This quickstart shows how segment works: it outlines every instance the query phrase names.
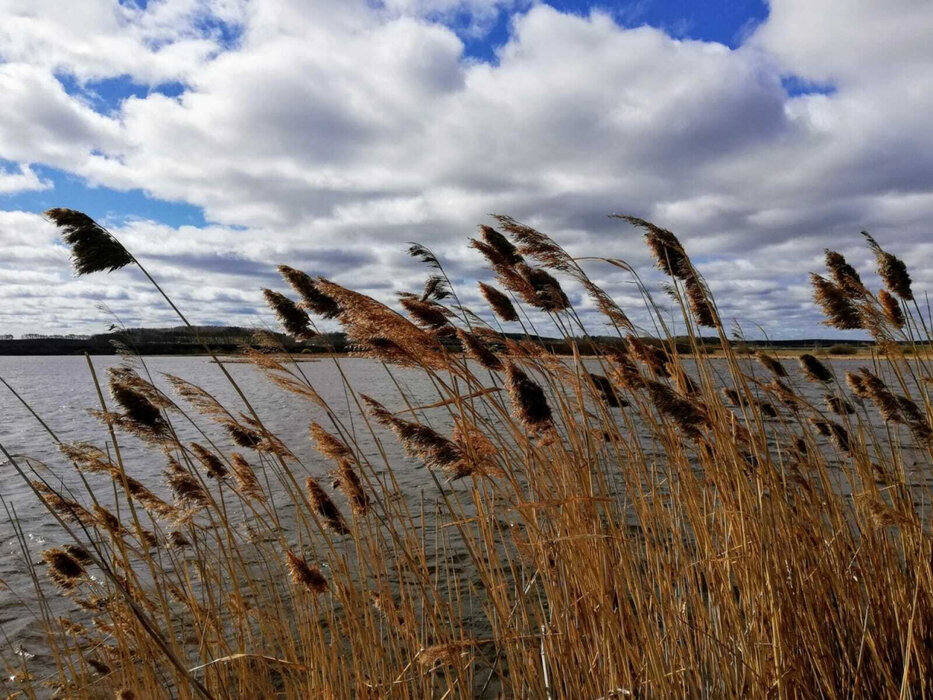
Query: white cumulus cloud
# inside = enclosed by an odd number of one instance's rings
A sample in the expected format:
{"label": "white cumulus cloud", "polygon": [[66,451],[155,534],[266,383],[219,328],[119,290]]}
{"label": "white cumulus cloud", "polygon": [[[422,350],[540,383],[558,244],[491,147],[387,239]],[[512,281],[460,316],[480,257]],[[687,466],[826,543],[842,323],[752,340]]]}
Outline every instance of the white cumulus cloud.
{"label": "white cumulus cloud", "polygon": [[[584,16],[562,13],[544,4],[490,0],[320,0],[152,0],[145,8],[109,0],[68,3],[0,0],[0,90],[8,99],[0,123],[0,159],[57,167],[95,186],[143,190],[151,196],[202,207],[210,226],[175,229],[156,222],[113,222],[141,255],[149,255],[192,306],[192,316],[241,322],[259,315],[259,286],[275,284],[274,263],[289,261],[388,298],[424,274],[403,252],[407,240],[425,241],[443,255],[471,298],[481,261],[464,247],[467,235],[492,212],[508,213],[543,229],[578,255],[610,255],[649,265],[635,231],[606,215],[624,211],[675,229],[694,256],[728,316],[764,325],[771,335],[813,335],[817,316],[807,292],[805,271],[818,268],[823,247],[838,247],[866,272],[871,262],[857,235],[863,228],[914,264],[918,287],[933,287],[928,223],[933,215],[933,42],[933,5],[922,0],[811,2],[772,0],[769,16],[737,50],[712,42],[676,39],[651,27],[626,28],[598,9]],[[7,311],[7,325],[88,326],[87,289],[105,290],[130,321],[152,322],[149,295],[130,274],[74,283],[61,259],[36,252],[33,273],[64,275],[62,286],[4,281],[5,295],[34,301],[34,305]],[[510,36],[492,64],[469,59],[451,21],[467,16],[481,23],[510,12]],[[153,92],[102,109],[87,98],[96,80],[122,76],[144,86],[179,80],[185,87],[176,98]],[[593,270],[600,282],[627,299],[632,287],[612,270]],[[818,93],[789,94],[786,79],[825,87]],[[46,230],[26,213],[6,212],[7,222]],[[53,319],[40,309],[44,300],[68,309]],[[61,74],[72,76],[86,91],[65,90]],[[11,178],[36,186],[29,165]],[[20,243],[3,241],[15,255],[30,256]]]}

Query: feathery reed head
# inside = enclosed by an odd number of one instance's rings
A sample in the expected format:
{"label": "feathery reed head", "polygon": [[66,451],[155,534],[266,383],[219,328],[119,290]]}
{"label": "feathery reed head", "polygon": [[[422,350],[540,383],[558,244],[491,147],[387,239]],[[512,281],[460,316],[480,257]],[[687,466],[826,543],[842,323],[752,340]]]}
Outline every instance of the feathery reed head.
{"label": "feathery reed head", "polygon": [[657,381],[649,381],[645,383],[651,400],[658,412],[671,418],[685,435],[695,440],[701,439],[702,435],[700,428],[707,420],[705,415],[695,403],[679,395],[667,385]]}
{"label": "feathery reed head", "polygon": [[462,451],[456,443],[442,436],[428,426],[401,419],[391,413],[380,403],[371,397],[365,395],[361,395],[371,414],[376,421],[393,431],[405,449],[407,453],[422,460],[428,468],[438,468],[444,470],[452,480],[469,476],[473,470],[465,459]]}
{"label": "feathery reed head", "polygon": [[192,451],[199,462],[201,463],[209,477],[220,479],[224,478],[229,473],[221,459],[215,454],[196,442],[192,442],[190,446]]}
{"label": "feathery reed head", "polygon": [[788,376],[788,372],[781,362],[775,358],[761,351],[757,351],[755,355],[759,362],[770,372],[777,378],[783,378]]}
{"label": "feathery reed head", "polygon": [[518,321],[519,317],[516,310],[509,297],[494,287],[483,282],[479,282],[479,286],[481,293],[499,319],[504,322],[511,322]]}
{"label": "feathery reed head", "polygon": [[810,275],[814,299],[827,317],[825,324],[842,330],[861,329],[863,325],[858,309],[852,302],[846,291],[841,287],[817,274]]}
{"label": "feathery reed head", "polygon": [[306,312],[290,299],[279,293],[265,288],[263,292],[268,305],[272,308],[285,331],[299,341],[312,339],[316,334],[310,327],[310,320]]}
{"label": "feathery reed head", "polygon": [[506,371],[506,383],[511,401],[513,412],[529,432],[538,433],[551,430],[554,426],[552,413],[544,392],[540,385],[528,377],[525,372],[512,362],[507,362],[505,367]]}
{"label": "feathery reed head", "polygon": [[170,458],[165,474],[166,480],[174,495],[175,499],[182,507],[191,508],[199,508],[209,504],[211,498],[196,477],[186,470],[174,459]]}
{"label": "feathery reed head", "polygon": [[335,484],[344,494],[348,501],[353,512],[358,515],[363,515],[369,510],[370,500],[363,487],[362,481],[349,460],[341,458],[338,462],[335,479]]}
{"label": "feathery reed head", "polygon": [[902,328],[905,323],[905,317],[902,309],[897,299],[894,295],[883,289],[879,291],[878,298],[884,317],[893,328],[898,329]]}
{"label": "feathery reed head", "polygon": [[501,371],[503,368],[502,360],[491,350],[487,346],[479,336],[469,332],[458,328],[457,335],[462,345],[467,354],[485,368],[492,371]]}
{"label": "feathery reed head", "polygon": [[301,298],[301,304],[305,309],[326,319],[336,318],[340,310],[335,300],[323,293],[318,289],[314,280],[304,272],[285,265],[280,265],[277,269],[283,278]]}
{"label": "feathery reed head", "polygon": [[350,530],[336,505],[315,479],[309,476],[306,480],[306,487],[311,504],[326,526],[334,532],[341,535],[349,534]]}
{"label": "feathery reed head", "polygon": [[334,460],[353,459],[353,453],[344,441],[333,435],[327,431],[318,423],[312,422],[309,427],[310,434],[315,447],[321,454]]}
{"label": "feathery reed head", "polygon": [[713,328],[717,327],[717,319],[707,290],[696,274],[692,271],[683,279],[688,303],[698,326]]}
{"label": "feathery reed head", "polygon": [[658,267],[669,276],[685,280],[691,273],[691,265],[689,259],[677,237],[670,231],[659,227],[643,219],[637,217],[621,215],[614,215],[615,218],[621,218],[636,226],[645,230],[645,239],[655,258]]}
{"label": "feathery reed head", "polygon": [[72,263],[77,274],[82,275],[100,271],[115,271],[135,261],[123,245],[105,229],[84,213],[64,208],[52,208],[43,213],[63,231],[63,239],[72,249]]}
{"label": "feathery reed head", "polygon": [[517,251],[516,247],[502,234],[491,227],[485,225],[481,225],[480,230],[484,243],[492,248],[496,252],[495,260],[489,260],[494,264],[514,265],[523,261],[522,257]]}
{"label": "feathery reed head", "polygon": [[911,287],[912,281],[908,273],[905,263],[894,255],[884,251],[871,235],[863,230],[862,234],[866,239],[869,246],[876,255],[878,273],[887,287],[889,291],[906,301],[912,301],[914,297]]}
{"label": "feathery reed head", "polygon": [[413,296],[403,296],[400,300],[401,304],[417,324],[428,330],[436,331],[450,326],[450,318],[454,315],[447,308],[437,302],[424,300]]}
{"label": "feathery reed head", "polygon": [[799,363],[806,377],[812,381],[819,382],[829,382],[833,380],[833,375],[827,367],[815,357],[811,354],[806,353],[799,356]]}
{"label": "feathery reed head", "polygon": [[864,295],[867,291],[857,271],[848,263],[843,255],[835,251],[826,248],[825,255],[825,262],[835,284],[850,295],[859,296]]}
{"label": "feathery reed head", "polygon": [[231,463],[235,485],[238,491],[245,497],[261,501],[265,501],[265,495],[261,485],[252,467],[242,454],[238,453],[231,453]]}
{"label": "feathery reed head", "polygon": [[121,426],[144,437],[163,437],[168,431],[168,426],[160,411],[145,395],[138,391],[136,387],[121,379],[116,375],[112,375],[110,379],[110,387],[112,398],[123,410]]}
{"label": "feathery reed head", "polygon": [[294,585],[305,589],[312,594],[319,595],[327,591],[328,587],[328,583],[319,568],[310,564],[304,559],[290,551],[286,551],[286,562],[290,577]]}
{"label": "feathery reed head", "polygon": [[68,552],[61,548],[56,547],[42,551],[42,558],[47,564],[49,578],[65,592],[74,590],[78,585],[86,573],[84,568],[78,560]]}
{"label": "feathery reed head", "polygon": [[625,406],[629,403],[621,398],[616,391],[611,381],[604,376],[592,373],[587,374],[601,397],[610,407],[616,408]]}

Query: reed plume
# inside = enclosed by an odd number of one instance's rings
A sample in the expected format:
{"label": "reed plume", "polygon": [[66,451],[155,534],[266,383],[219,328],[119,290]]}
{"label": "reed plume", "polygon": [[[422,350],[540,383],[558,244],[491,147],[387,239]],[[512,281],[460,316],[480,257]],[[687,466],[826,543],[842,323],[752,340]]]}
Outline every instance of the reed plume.
{"label": "reed plume", "polygon": [[362,394],[363,401],[367,404],[370,413],[376,421],[392,430],[408,453],[422,460],[428,468],[438,468],[444,470],[452,480],[468,476],[474,472],[465,459],[462,451],[454,442],[440,435],[428,426],[401,419],[393,415],[380,403],[371,397]]}
{"label": "reed plume", "polygon": [[349,534],[350,530],[336,505],[313,477],[306,477],[306,488],[311,505],[328,528],[339,535]]}
{"label": "reed plume", "polygon": [[196,442],[192,442],[190,445],[192,451],[197,460],[201,463],[209,477],[218,479],[222,479],[227,476],[228,470],[221,459],[215,454]]}
{"label": "reed plume", "polygon": [[862,234],[866,239],[869,246],[876,255],[878,273],[889,291],[906,301],[913,301],[912,282],[905,263],[894,255],[884,251],[872,236],[863,230]]}
{"label": "reed plume", "polygon": [[833,381],[833,376],[829,369],[813,355],[805,353],[799,356],[798,360],[801,368],[805,376],[812,381],[825,383]]}
{"label": "reed plume", "polygon": [[588,375],[602,399],[611,407],[616,408],[627,406],[628,402],[620,398],[611,382],[604,376],[592,373]]}
{"label": "reed plume", "polygon": [[552,412],[541,386],[529,378],[525,372],[512,362],[507,362],[505,366],[506,372],[506,383],[510,398],[513,412],[529,432],[540,433],[551,430],[554,426]]}
{"label": "reed plume", "polygon": [[813,297],[827,318],[824,324],[843,330],[862,329],[863,325],[858,308],[853,304],[845,290],[839,286],[812,272],[810,278],[814,290]]}
{"label": "reed plume", "polygon": [[782,363],[775,358],[761,351],[756,351],[755,356],[762,365],[777,378],[784,378],[788,376],[788,372]]}
{"label": "reed plume", "polygon": [[835,284],[848,294],[857,297],[864,296],[867,291],[857,271],[848,263],[843,255],[835,251],[826,248],[825,255],[826,265]]}
{"label": "reed plume", "polygon": [[504,366],[499,357],[487,347],[485,343],[476,335],[458,328],[457,335],[464,349],[469,356],[485,368],[492,371],[502,371]]}
{"label": "reed plume", "polygon": [[48,574],[54,583],[67,592],[73,591],[86,575],[86,571],[78,560],[62,548],[51,548],[42,552],[42,558],[48,568]]}
{"label": "reed plume", "polygon": [[231,453],[230,457],[232,470],[235,484],[238,491],[244,496],[248,498],[260,501],[265,501],[265,495],[261,485],[252,467],[243,455],[239,453]]}
{"label": "reed plume", "polygon": [[353,459],[353,453],[344,441],[333,435],[327,431],[318,423],[312,422],[309,427],[310,435],[316,449],[323,455],[337,461],[349,459]]}
{"label": "reed plume", "polygon": [[200,482],[174,459],[170,458],[165,474],[166,480],[173,493],[176,500],[182,507],[191,508],[200,508],[209,504],[210,498]]}
{"label": "reed plume", "polygon": [[305,273],[285,265],[280,265],[277,269],[283,278],[301,298],[301,305],[308,311],[326,319],[336,318],[340,310],[335,300],[322,292],[317,287],[315,281]]}
{"label": "reed plume", "polygon": [[479,282],[479,286],[481,293],[499,319],[504,322],[513,322],[519,320],[518,314],[510,299],[504,294],[494,287],[483,282]]}
{"label": "reed plume", "polygon": [[54,208],[46,211],[44,215],[63,231],[63,239],[71,249],[73,267],[78,275],[88,274],[99,271],[114,271],[136,261],[113,235],[84,213],[64,208]]}
{"label": "reed plume", "polygon": [[268,304],[274,311],[280,323],[288,334],[300,341],[312,339],[317,334],[310,328],[310,320],[306,312],[290,299],[279,293],[265,288],[263,293]]}
{"label": "reed plume", "polygon": [[655,258],[658,267],[669,276],[684,280],[692,274],[690,261],[677,237],[670,231],[659,227],[643,219],[632,216],[613,216],[623,219],[645,231],[645,240]]}
{"label": "reed plume", "polygon": [[294,585],[303,588],[316,596],[326,592],[328,588],[328,583],[318,567],[310,565],[307,561],[290,551],[286,551],[286,562],[290,577]]}
{"label": "reed plume", "polygon": [[896,297],[883,288],[878,294],[878,299],[880,303],[884,317],[891,326],[896,329],[902,328],[905,324],[905,317],[902,309]]}
{"label": "reed plume", "polygon": [[660,413],[673,419],[684,434],[694,440],[699,440],[702,436],[700,428],[706,421],[706,417],[699,407],[692,402],[680,396],[669,387],[657,381],[647,381],[646,386],[653,404]]}

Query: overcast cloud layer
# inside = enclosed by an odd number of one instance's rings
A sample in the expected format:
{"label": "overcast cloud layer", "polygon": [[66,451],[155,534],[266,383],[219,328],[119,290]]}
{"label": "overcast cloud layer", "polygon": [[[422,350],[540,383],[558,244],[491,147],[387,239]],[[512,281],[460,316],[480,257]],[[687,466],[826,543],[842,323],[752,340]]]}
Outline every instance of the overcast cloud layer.
{"label": "overcast cloud layer", "polygon": [[[927,0],[773,0],[768,18],[734,51],[721,44],[675,39],[651,27],[626,28],[606,13],[572,16],[542,5],[492,0],[389,0],[381,5],[355,0],[151,0],[144,9],[110,0],[0,0],[0,159],[0,296],[0,332],[101,331],[110,321],[95,305],[102,300],[128,325],[174,323],[137,274],[126,271],[74,280],[54,231],[36,213],[10,210],[1,197],[54,186],[34,169],[44,165],[69,173],[91,187],[144,190],[149,196],[202,207],[208,226],[173,228],[163,223],[87,211],[105,222],[154,272],[193,320],[254,325],[268,320],[258,289],[278,285],[273,265],[284,262],[379,296],[417,287],[427,272],[404,254],[407,241],[424,241],[443,258],[471,302],[481,262],[465,241],[490,212],[507,213],[550,234],[576,255],[612,255],[646,267],[650,264],[636,230],[606,215],[617,211],[642,216],[677,232],[716,293],[722,312],[757,337],[756,322],[774,337],[827,335],[810,300],[805,272],[820,269],[823,248],[837,247],[866,274],[872,263],[857,233],[864,228],[909,263],[919,291],[933,289],[933,5]],[[464,58],[464,44],[444,21],[473,12],[468,31],[483,32],[501,9],[513,13],[510,37],[494,65]],[[628,280],[616,268],[596,266],[593,277],[637,310]],[[106,81],[117,78],[150,88],[115,104],[94,99]],[[782,80],[793,76],[795,85],[820,85],[824,89],[791,95]]]}

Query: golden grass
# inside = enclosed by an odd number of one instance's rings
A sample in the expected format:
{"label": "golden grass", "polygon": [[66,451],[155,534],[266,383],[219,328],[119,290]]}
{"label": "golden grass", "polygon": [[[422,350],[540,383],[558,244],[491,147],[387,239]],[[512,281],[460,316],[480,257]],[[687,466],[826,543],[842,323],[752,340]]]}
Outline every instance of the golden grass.
{"label": "golden grass", "polygon": [[[363,355],[383,362],[393,393],[369,397],[345,378],[341,358],[330,357],[345,388],[346,405],[329,405],[291,356],[250,351],[250,362],[304,406],[321,463],[304,464],[219,362],[217,376],[237,390],[238,405],[225,407],[206,389],[172,377],[173,396],[154,386],[141,357],[110,373],[110,402],[99,387],[100,443],[60,446],[83,486],[79,494],[0,447],[58,524],[62,542],[43,553],[53,585],[36,573],[30,610],[45,633],[55,671],[31,677],[29,663],[9,649],[3,657],[15,696],[42,697],[53,687],[61,697],[316,698],[926,697],[933,694],[933,585],[929,482],[933,447],[929,357],[904,353],[931,339],[904,264],[870,239],[887,290],[875,296],[838,254],[828,255],[829,275],[816,280],[815,294],[836,326],[865,328],[888,355],[842,377],[817,357],[803,357],[803,370],[769,356],[739,356],[727,335],[705,283],[674,235],[639,219],[695,352],[681,355],[662,313],[634,270],[620,260],[605,260],[640,286],[660,333],[657,347],[640,342],[628,316],[548,236],[501,216],[500,231],[484,226],[473,245],[488,259],[497,280],[481,289],[500,319],[536,335],[533,320],[549,319],[579,351],[559,359],[531,340],[515,341],[462,305],[433,252],[415,245],[411,253],[433,268],[423,293],[404,295],[407,316],[339,285],[281,268],[302,299],[266,294],[288,327],[307,338],[316,332],[309,310],[337,319]],[[103,248],[107,260],[75,260],[80,272],[140,263],[92,220],[56,209],[55,218],[81,230],[79,257]],[[589,339],[559,279],[570,278],[584,290],[621,339],[608,348]],[[722,344],[721,360],[697,351],[697,323],[716,329]],[[402,488],[400,446],[421,466],[421,492]],[[151,446],[146,461],[125,460],[120,447],[128,433]],[[423,376],[435,395],[411,395],[398,368]],[[55,596],[67,596],[72,614],[52,614]],[[138,482],[163,463],[165,484]],[[442,343],[458,334],[470,358]]]}

